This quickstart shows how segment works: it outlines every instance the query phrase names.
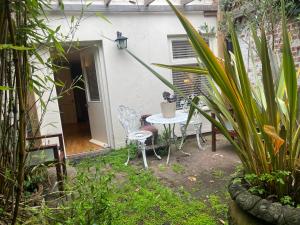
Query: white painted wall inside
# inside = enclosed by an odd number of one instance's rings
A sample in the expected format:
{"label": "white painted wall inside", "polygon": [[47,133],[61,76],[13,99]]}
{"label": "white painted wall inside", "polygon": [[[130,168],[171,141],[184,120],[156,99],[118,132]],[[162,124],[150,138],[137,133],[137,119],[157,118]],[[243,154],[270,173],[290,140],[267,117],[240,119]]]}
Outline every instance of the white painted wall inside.
{"label": "white painted wall inside", "polygon": [[[149,65],[152,63],[159,63],[172,64],[171,53],[168,36],[181,35],[185,33],[179,21],[173,13],[147,13],[115,13],[105,14],[111,23],[107,22],[93,14],[89,14],[85,15],[75,35],[74,40],[85,41],[102,41],[102,49],[104,57],[104,66],[103,70],[105,74],[107,82],[109,94],[109,101],[111,116],[111,120],[113,135],[113,147],[118,147],[124,145],[124,132],[117,118],[117,109],[119,105],[123,104],[133,108],[142,113],[160,113],[160,103],[162,100],[162,92],[168,89],[156,78],[141,65],[123,50],[117,49],[116,45],[113,41],[116,37],[116,31],[122,31],[124,36],[128,37],[128,49]],[[201,12],[189,12],[185,14],[196,28],[202,26],[205,22],[211,27],[216,26],[216,17],[204,17]],[[64,33],[68,32],[68,24],[65,18],[60,15],[49,15],[50,24],[54,27],[61,25],[61,29]],[[172,81],[171,72],[167,70],[153,67],[168,80]],[[50,105],[49,111],[58,110],[57,105]],[[212,49],[217,52],[216,41],[212,41]],[[71,15],[67,14],[69,21]]]}

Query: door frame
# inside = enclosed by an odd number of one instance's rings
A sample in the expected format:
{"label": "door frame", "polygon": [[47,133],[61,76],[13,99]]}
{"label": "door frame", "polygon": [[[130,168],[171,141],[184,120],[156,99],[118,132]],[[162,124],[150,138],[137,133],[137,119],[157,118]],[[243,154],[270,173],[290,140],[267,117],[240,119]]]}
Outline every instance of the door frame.
{"label": "door frame", "polygon": [[[100,97],[100,101],[102,102],[104,110],[104,120],[106,127],[107,138],[108,146],[105,148],[110,148],[114,147],[113,127],[112,123],[111,108],[108,86],[107,75],[105,65],[103,46],[103,42],[98,40],[94,40],[96,41],[79,41],[79,50],[78,54],[80,54],[80,51],[89,48],[96,48],[94,57],[95,63],[95,67],[97,75],[97,79]],[[88,101],[89,96],[88,95],[87,85],[85,83],[85,94]],[[85,82],[87,81],[83,75],[84,81]]]}
{"label": "door frame", "polygon": [[107,77],[103,47],[103,41],[98,41],[93,43],[96,45],[97,49],[95,56],[95,60],[97,61],[95,64],[99,75],[100,75],[98,83],[98,86],[100,89],[101,96],[103,104],[105,117],[106,129],[108,141],[108,148],[110,148],[114,147],[114,142],[113,129],[112,120],[111,107],[109,93],[109,87]]}
{"label": "door frame", "polygon": [[[100,101],[102,102],[104,110],[104,117],[105,115],[104,121],[106,126],[106,130],[108,142],[107,144],[108,144],[107,148],[112,148],[114,144],[113,133],[112,119],[111,114],[111,110],[109,94],[108,86],[107,75],[105,67],[104,55],[103,46],[103,42],[101,41],[79,41],[79,46],[85,48],[96,48],[94,57],[95,62],[95,66],[96,72],[98,76],[97,79],[100,96]],[[86,96],[88,99],[88,94],[86,91]]]}

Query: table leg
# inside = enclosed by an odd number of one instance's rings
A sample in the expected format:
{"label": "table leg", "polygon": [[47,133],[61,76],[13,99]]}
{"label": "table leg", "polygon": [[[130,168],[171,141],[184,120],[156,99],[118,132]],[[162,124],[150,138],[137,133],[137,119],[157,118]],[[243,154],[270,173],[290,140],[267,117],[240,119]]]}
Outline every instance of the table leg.
{"label": "table leg", "polygon": [[180,128],[182,136],[181,142],[179,148],[180,149],[182,149],[186,136],[186,128],[185,124],[180,124]]}
{"label": "table leg", "polygon": [[180,150],[181,152],[186,155],[191,156],[191,154],[182,150],[181,148]]}
{"label": "table leg", "polygon": [[[180,150],[183,154],[188,155],[190,156],[191,154],[186,152],[182,150],[183,145],[183,141],[181,145],[180,143],[180,147],[179,145],[178,150]],[[175,128],[174,130],[175,125],[174,123],[173,132],[172,130],[173,139],[175,136]]]}
{"label": "table leg", "polygon": [[156,152],[154,144],[154,134],[151,139],[152,141],[152,145],[153,151],[156,157],[160,160],[161,160],[161,156],[159,156]]}
{"label": "table leg", "polygon": [[198,147],[199,150],[204,150],[204,148],[201,143],[200,138],[201,136],[202,138],[202,131],[201,133],[202,127],[202,123],[198,124],[194,124],[194,128],[196,132],[196,135]]}
{"label": "table leg", "polygon": [[168,166],[170,157],[171,149],[171,145],[169,145],[168,150],[167,162],[166,163]]}

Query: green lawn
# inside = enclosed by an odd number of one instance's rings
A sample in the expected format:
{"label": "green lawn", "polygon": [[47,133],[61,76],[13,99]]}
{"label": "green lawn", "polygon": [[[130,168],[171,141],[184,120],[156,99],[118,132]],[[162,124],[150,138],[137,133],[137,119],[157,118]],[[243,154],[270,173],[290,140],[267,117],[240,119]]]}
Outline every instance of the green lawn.
{"label": "green lawn", "polygon": [[[122,150],[112,151],[110,154],[83,161],[76,165],[77,175],[68,185],[68,191],[71,193],[68,201],[61,205],[54,211],[47,209],[46,213],[47,221],[51,220],[51,224],[101,224],[124,225],[216,225],[221,224],[219,218],[225,219],[227,207],[221,202],[219,196],[213,195],[209,196],[206,201],[194,198],[190,193],[181,188],[174,190],[160,183],[158,179],[152,174],[151,170],[146,170],[132,166],[125,166],[124,161],[126,158],[127,150]],[[183,170],[177,164],[173,169],[178,170]],[[36,217],[40,222],[42,216],[44,220],[45,215]]]}

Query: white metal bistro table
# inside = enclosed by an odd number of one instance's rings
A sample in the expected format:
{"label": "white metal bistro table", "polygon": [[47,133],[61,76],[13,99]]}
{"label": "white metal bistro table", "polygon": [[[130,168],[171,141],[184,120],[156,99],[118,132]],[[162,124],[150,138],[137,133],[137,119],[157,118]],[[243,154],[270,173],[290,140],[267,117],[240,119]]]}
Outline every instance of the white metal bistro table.
{"label": "white metal bistro table", "polygon": [[155,114],[146,118],[146,121],[152,124],[159,124],[163,125],[166,133],[166,140],[169,147],[168,146],[168,150],[167,165],[169,162],[171,148],[171,145],[174,144],[178,150],[185,154],[190,155],[190,154],[183,151],[182,150],[181,146],[177,147],[176,142],[177,136],[176,138],[175,131],[175,125],[178,124],[188,121],[187,120],[188,115],[189,114],[176,111],[176,113],[175,117],[171,118],[164,118],[161,113],[159,114]]}

